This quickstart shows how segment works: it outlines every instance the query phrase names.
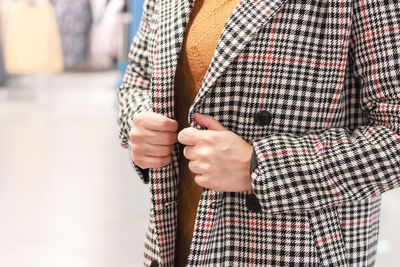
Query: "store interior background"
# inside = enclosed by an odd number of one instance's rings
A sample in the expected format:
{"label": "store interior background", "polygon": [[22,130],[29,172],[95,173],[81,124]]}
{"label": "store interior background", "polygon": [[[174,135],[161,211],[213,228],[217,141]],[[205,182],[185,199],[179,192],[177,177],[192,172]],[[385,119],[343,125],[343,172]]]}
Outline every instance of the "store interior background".
{"label": "store interior background", "polygon": [[[142,266],[143,249],[150,205],[149,187],[141,183],[129,161],[128,151],[120,146],[118,136],[116,91],[126,67],[130,43],[139,25],[144,0],[0,0],[0,267],[115,267]],[[400,219],[400,190],[392,190],[383,195],[377,263],[377,267],[399,267],[397,254],[400,250],[400,234],[398,230]]]}

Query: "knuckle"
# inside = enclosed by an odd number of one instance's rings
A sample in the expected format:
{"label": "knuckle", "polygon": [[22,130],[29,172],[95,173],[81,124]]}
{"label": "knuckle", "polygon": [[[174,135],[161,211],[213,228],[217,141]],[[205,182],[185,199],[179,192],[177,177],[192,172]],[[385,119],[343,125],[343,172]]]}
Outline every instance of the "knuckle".
{"label": "knuckle", "polygon": [[177,134],[175,133],[170,133],[169,135],[168,133],[167,141],[168,139],[168,144],[172,144],[176,142],[177,140]]}
{"label": "knuckle", "polygon": [[132,144],[136,142],[136,134],[132,133],[130,133],[129,137],[131,141]]}
{"label": "knuckle", "polygon": [[145,164],[141,158],[134,155],[132,155],[132,159],[133,163],[134,163],[140,167],[143,168],[145,168],[144,164],[145,166]]}
{"label": "knuckle", "polygon": [[177,141],[182,142],[182,131],[180,131],[177,135]]}
{"label": "knuckle", "polygon": [[206,131],[208,132],[204,132],[206,133],[202,135],[201,139],[206,142],[211,143],[213,143],[215,140],[215,135],[210,131]]}
{"label": "knuckle", "polygon": [[188,167],[192,172],[193,170],[193,161],[189,161],[188,163]]}
{"label": "knuckle", "polygon": [[135,130],[133,125],[129,132],[129,137],[132,138],[135,134],[136,131]]}
{"label": "knuckle", "polygon": [[206,147],[207,148],[203,148],[200,152],[199,155],[203,160],[207,161],[211,158],[212,154],[212,150],[211,149]]}
{"label": "knuckle", "polygon": [[137,153],[138,149],[138,147],[136,143],[132,143],[131,146],[131,150],[134,155]]}
{"label": "knuckle", "polygon": [[194,173],[200,174],[198,173],[200,173],[198,169],[198,167],[197,167],[195,162],[191,160],[189,160],[188,164],[188,168]]}
{"label": "knuckle", "polygon": [[194,179],[197,184],[202,185],[204,184],[203,181],[204,183],[203,179],[200,178],[199,175],[196,175]]}
{"label": "knuckle", "polygon": [[209,140],[209,135],[205,134],[201,134],[203,135],[200,135],[199,139],[202,141],[208,142]]}
{"label": "knuckle", "polygon": [[161,120],[159,123],[160,128],[164,129],[168,127],[169,123],[169,121],[167,120]]}
{"label": "knuckle", "polygon": [[209,186],[209,182],[208,179],[203,177],[203,176],[196,175],[194,179],[197,184],[203,187],[209,188],[210,184]]}
{"label": "knuckle", "polygon": [[138,165],[140,164],[138,161],[138,160],[134,153],[133,154],[132,152],[131,157],[132,162]]}
{"label": "knuckle", "polygon": [[212,179],[209,179],[207,183],[207,187],[213,190],[218,188],[218,185],[216,181]]}
{"label": "knuckle", "polygon": [[148,157],[144,159],[143,159],[141,163],[143,169],[144,168],[153,168],[153,166],[152,159]]}
{"label": "knuckle", "polygon": [[207,163],[204,163],[202,167],[202,170],[206,173],[212,172],[211,171],[211,164]]}
{"label": "knuckle", "polygon": [[175,120],[173,120],[172,123],[174,131],[177,131],[179,126],[178,122]]}
{"label": "knuckle", "polygon": [[133,117],[132,121],[133,125],[135,125],[140,124],[141,120],[141,118],[140,114],[138,115],[134,117]]}
{"label": "knuckle", "polygon": [[142,137],[142,132],[138,130],[135,129],[135,130],[132,129],[130,133],[130,141],[131,139],[132,143],[137,142],[139,142],[139,141]]}

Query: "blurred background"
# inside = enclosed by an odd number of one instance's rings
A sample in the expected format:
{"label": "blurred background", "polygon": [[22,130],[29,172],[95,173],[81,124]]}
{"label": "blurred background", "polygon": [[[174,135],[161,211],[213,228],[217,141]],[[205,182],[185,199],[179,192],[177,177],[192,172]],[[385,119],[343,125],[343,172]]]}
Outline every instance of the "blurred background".
{"label": "blurred background", "polygon": [[[144,0],[0,0],[0,267],[113,267],[142,266],[142,257],[150,203],[149,187],[141,183],[129,161],[128,151],[120,146],[118,138],[116,92],[125,70],[130,43],[139,25]],[[393,190],[383,195],[377,265],[383,267],[399,266],[396,256],[400,249],[400,235],[398,229],[400,218],[400,190]]]}

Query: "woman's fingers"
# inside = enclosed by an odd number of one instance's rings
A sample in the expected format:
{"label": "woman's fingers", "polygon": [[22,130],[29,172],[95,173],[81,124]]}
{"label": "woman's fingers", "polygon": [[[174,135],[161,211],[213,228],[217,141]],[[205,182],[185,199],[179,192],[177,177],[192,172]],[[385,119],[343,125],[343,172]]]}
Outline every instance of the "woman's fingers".
{"label": "woman's fingers", "polygon": [[146,144],[161,145],[172,145],[177,142],[177,133],[175,132],[166,132],[152,131],[147,129],[143,129],[143,133],[145,136],[144,140]]}
{"label": "woman's fingers", "polygon": [[178,122],[175,120],[169,118],[164,115],[149,111],[145,111],[138,115],[133,119],[133,125],[138,125],[136,126],[141,127],[152,131],[171,132],[176,132],[178,129]]}
{"label": "woman's fingers", "polygon": [[154,131],[143,128],[139,128],[135,126],[131,129],[130,136],[131,142],[139,145],[142,144],[165,145],[172,145],[177,142],[177,133],[171,132],[166,132]]}
{"label": "woman's fingers", "polygon": [[132,159],[138,166],[145,169],[148,168],[159,168],[164,166],[167,165],[172,162],[172,158],[171,155],[170,155],[166,157],[156,157],[140,155],[141,156],[135,156],[135,154],[133,154]]}
{"label": "woman's fingers", "polygon": [[132,161],[142,168],[157,168],[162,167],[172,162],[171,154],[174,149],[174,145],[177,141],[178,122],[163,115],[150,111],[145,111],[134,117],[132,127],[129,134],[131,143]]}
{"label": "woman's fingers", "polygon": [[143,143],[139,145],[137,144],[132,144],[132,149],[133,153],[142,155],[147,156],[160,157],[164,157],[168,156],[172,153],[174,149],[174,145],[156,145],[144,143]]}

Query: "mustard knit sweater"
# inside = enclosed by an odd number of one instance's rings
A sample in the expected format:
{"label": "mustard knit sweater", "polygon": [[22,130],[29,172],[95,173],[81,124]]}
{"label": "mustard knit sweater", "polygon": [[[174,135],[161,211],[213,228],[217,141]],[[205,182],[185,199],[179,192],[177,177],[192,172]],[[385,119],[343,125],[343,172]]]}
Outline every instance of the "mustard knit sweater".
{"label": "mustard knit sweater", "polygon": [[[195,0],[191,15],[187,26],[177,67],[175,79],[175,116],[179,124],[178,132],[184,128],[189,127],[187,120],[189,110],[201,85],[202,80],[208,68],[218,42],[219,38],[227,19],[238,4],[240,0]],[[195,174],[190,171],[188,167],[188,161],[183,155],[183,147],[181,144],[181,156],[179,176],[178,224],[176,243],[176,255],[175,266],[185,266],[191,243],[198,202],[203,188],[197,185],[194,181]]]}

